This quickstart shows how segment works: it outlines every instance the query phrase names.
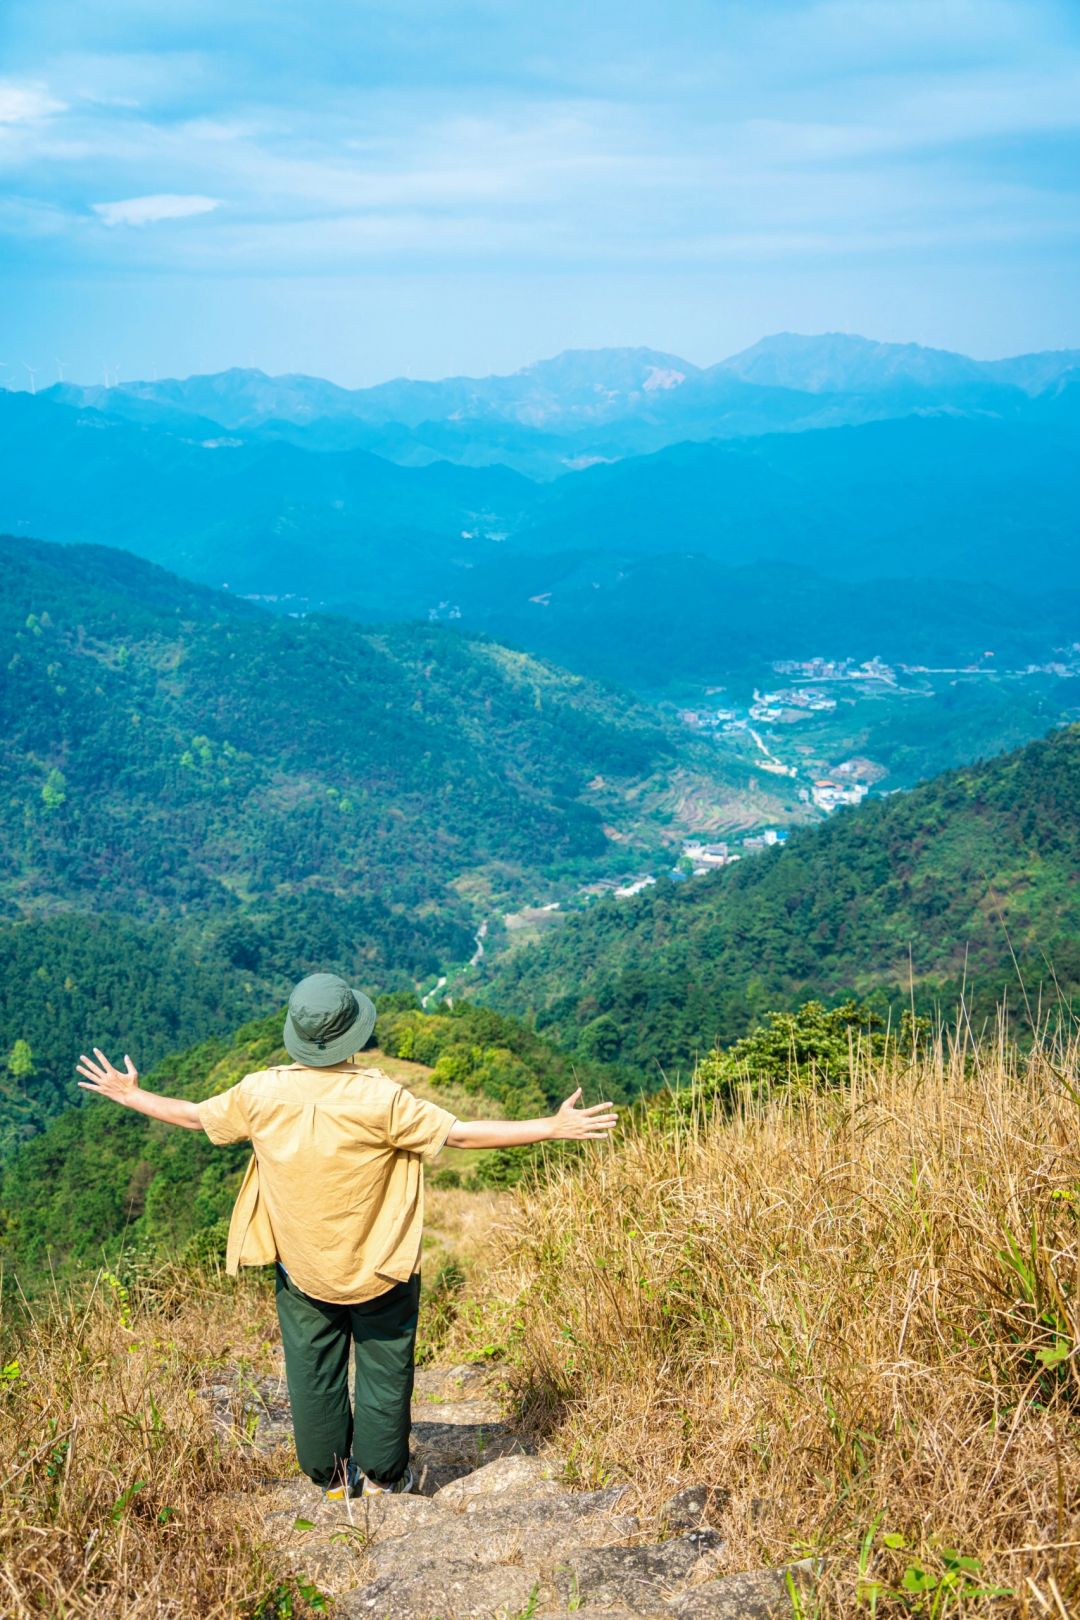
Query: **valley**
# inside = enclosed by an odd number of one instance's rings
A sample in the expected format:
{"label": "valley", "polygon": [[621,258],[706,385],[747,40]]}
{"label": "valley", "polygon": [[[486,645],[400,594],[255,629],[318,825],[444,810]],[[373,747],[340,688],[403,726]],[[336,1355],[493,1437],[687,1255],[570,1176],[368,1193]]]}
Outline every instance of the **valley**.
{"label": "valley", "polygon": [[[285,619],[108,549],[1,540],[0,625],[7,663],[0,712],[7,747],[0,768],[0,1024],[7,1053],[26,1050],[4,1083],[0,1149],[33,1134],[71,1099],[70,1053],[88,1042],[139,1041],[148,1062],[274,1003],[303,968],[332,967],[380,991],[433,985],[456,962],[482,963],[484,919],[604,879],[627,880],[701,826],[747,814],[740,775],[713,748],[637,698],[488,640],[425,624],[368,630],[341,618]],[[754,813],[775,816],[780,801],[759,792]],[[41,991],[28,1005],[20,987],[30,977]]]}
{"label": "valley", "polygon": [[473,993],[505,1011],[527,1018],[564,1048],[641,1073],[684,1073],[697,1057],[744,1034],[771,1009],[790,1007],[809,995],[829,1001],[854,997],[896,1021],[912,1005],[933,1021],[954,1019],[961,1001],[976,1028],[1007,1004],[1025,1030],[1048,1020],[1070,1026],[1080,985],[1080,892],[1075,881],[1080,859],[1080,727],[1073,725],[1013,752],[944,774],[916,787],[825,816],[732,863],[730,847],[716,869],[679,882],[666,875],[623,897],[603,896],[528,947],[493,960]]}
{"label": "valley", "polygon": [[898,791],[955,764],[996,753],[1042,734],[1050,726],[1080,719],[1080,647],[1048,647],[1046,661],[1017,668],[1000,667],[992,651],[967,666],[941,668],[840,656],[778,661],[748,696],[741,686],[680,687],[676,699],[650,694],[663,713],[673,707],[678,723],[766,775],[786,778],[798,803],[828,813],[874,794]]}

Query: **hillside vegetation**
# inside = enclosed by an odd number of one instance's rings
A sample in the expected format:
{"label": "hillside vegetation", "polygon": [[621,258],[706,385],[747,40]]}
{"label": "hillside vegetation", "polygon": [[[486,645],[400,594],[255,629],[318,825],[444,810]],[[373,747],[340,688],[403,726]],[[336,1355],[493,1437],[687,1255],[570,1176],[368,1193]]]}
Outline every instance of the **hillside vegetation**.
{"label": "hillside vegetation", "polygon": [[72,1103],[72,1064],[89,1039],[113,1051],[121,1042],[148,1067],[202,1035],[229,1033],[252,1013],[251,977],[185,940],[181,931],[164,922],[147,924],[109,915],[68,914],[0,923],[0,1029],[3,1033],[0,1055],[0,1159],[17,1142],[35,1134],[49,1117]]}
{"label": "hillside vegetation", "polygon": [[10,744],[3,769],[3,886],[8,899],[24,905],[94,897],[151,915],[188,906],[231,909],[311,883],[337,895],[385,893],[395,910],[432,899],[452,877],[492,862],[536,868],[604,849],[600,814],[580,799],[595,774],[644,774],[671,749],[655,720],[629,699],[487,642],[419,626],[378,634],[341,621],[277,619],[221,594],[198,590],[119,553],[5,541],[0,629],[9,650],[0,723]]}
{"label": "hillside vegetation", "polygon": [[227,1617],[286,1615],[275,1599],[291,1597],[303,1613],[294,1583],[286,1588],[251,1493],[251,1452],[240,1446],[223,1446],[206,1404],[195,1395],[224,1363],[236,1360],[248,1379],[271,1366],[273,1303],[261,1281],[234,1285],[218,1276],[173,1269],[124,1283],[114,1274],[27,1317],[9,1298],[4,1300],[0,1502],[4,1525],[2,1612],[20,1620],[51,1612],[83,1620],[148,1620],[161,1614],[165,1593],[171,1612],[184,1620],[223,1620]]}
{"label": "hillside vegetation", "polygon": [[817,827],[794,832],[786,847],[683,884],[661,883],[627,903],[602,902],[496,966],[483,993],[493,1004],[536,1019],[536,1027],[573,1051],[608,1062],[631,1063],[647,1075],[687,1068],[696,1054],[737,1038],[773,1005],[793,1005],[809,994],[840,999],[852,993],[887,1004],[953,1007],[965,979],[978,1017],[1007,992],[1014,1005],[1044,997],[1080,991],[1080,727],[1072,726],[1012,754],[942,776],[908,793],[866,803]]}
{"label": "hillside vegetation", "polygon": [[1080,1606],[1080,1289],[1078,1106],[1076,1045],[1038,1049],[1022,1060],[1008,1043],[894,1046],[877,1057],[859,1037],[831,1086],[814,1062],[768,1057],[769,1041],[748,1046],[736,1085],[728,1059],[705,1060],[690,1098],[657,1103],[621,1141],[519,1198],[464,1343],[501,1343],[516,1405],[553,1453],[570,1458],[582,1484],[623,1480],[646,1523],[677,1484],[704,1483],[723,1542],[723,1568],[736,1571],[808,1558],[824,1561],[819,1594],[796,1612],[815,1615],[1074,1614]]}

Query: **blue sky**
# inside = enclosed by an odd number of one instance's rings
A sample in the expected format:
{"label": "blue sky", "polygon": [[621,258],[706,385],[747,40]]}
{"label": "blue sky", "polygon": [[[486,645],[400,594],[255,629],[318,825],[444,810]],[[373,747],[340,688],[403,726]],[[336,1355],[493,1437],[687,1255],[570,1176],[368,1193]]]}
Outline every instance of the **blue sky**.
{"label": "blue sky", "polygon": [[982,356],[1080,344],[1080,7],[1071,0],[676,0],[442,4],[432,0],[185,0],[175,7],[137,0],[6,0],[0,13],[0,381],[54,380],[59,356],[75,379],[180,374],[238,364],[316,372],[346,383],[510,369],[565,347],[645,343],[708,364],[774,330],[846,330],[961,349]]}

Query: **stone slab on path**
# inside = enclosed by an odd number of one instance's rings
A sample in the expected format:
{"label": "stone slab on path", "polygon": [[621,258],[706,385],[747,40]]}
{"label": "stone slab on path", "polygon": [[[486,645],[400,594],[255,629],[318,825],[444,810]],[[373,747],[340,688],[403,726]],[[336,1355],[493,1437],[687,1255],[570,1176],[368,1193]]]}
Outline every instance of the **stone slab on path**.
{"label": "stone slab on path", "polygon": [[564,1467],[558,1461],[543,1460],[530,1455],[511,1454],[492,1461],[440,1488],[434,1495],[434,1500],[444,1507],[460,1508],[467,1513],[485,1510],[491,1505],[492,1498],[512,1497],[517,1500],[555,1497],[566,1494],[566,1486],[558,1482]]}
{"label": "stone slab on path", "polygon": [[[668,1620],[791,1620],[793,1607],[788,1586],[788,1569],[779,1568],[723,1576],[686,1592],[673,1602],[667,1612]],[[810,1587],[813,1579],[812,1561],[805,1561],[788,1567],[792,1578],[800,1587]]]}
{"label": "stone slab on path", "polygon": [[564,1603],[589,1608],[609,1609],[618,1604],[632,1614],[653,1614],[670,1597],[676,1597],[689,1580],[711,1566],[713,1570],[722,1542],[716,1530],[698,1531],[654,1545],[575,1548],[560,1559],[555,1586]]}
{"label": "stone slab on path", "polygon": [[[417,1492],[328,1502],[317,1488],[297,1477],[268,1482],[259,1490],[267,1535],[288,1568],[332,1598],[336,1620],[514,1620],[582,1614],[612,1620],[790,1620],[791,1606],[784,1570],[716,1577],[721,1538],[707,1522],[727,1500],[721,1488],[701,1485],[680,1492],[665,1505],[661,1520],[671,1539],[642,1546],[638,1519],[621,1509],[623,1490],[580,1491],[565,1485],[560,1461],[538,1458],[491,1397],[485,1368],[467,1366],[422,1368],[417,1375],[413,1438]],[[203,1391],[218,1424],[257,1452],[268,1451],[290,1433],[287,1394],[281,1377],[255,1380],[234,1370]]]}
{"label": "stone slab on path", "polygon": [[472,1427],[485,1426],[501,1432],[507,1429],[501,1403],[495,1400],[472,1399],[455,1402],[419,1399],[413,1401],[412,1410],[414,1432],[417,1425],[444,1427]]}
{"label": "stone slab on path", "polygon": [[538,1580],[535,1572],[521,1566],[501,1565],[482,1567],[447,1559],[437,1568],[430,1566],[403,1576],[386,1576],[334,1602],[335,1620],[492,1620],[495,1615],[522,1616],[532,1603]]}
{"label": "stone slab on path", "polygon": [[489,1391],[490,1373],[488,1367],[478,1363],[461,1363],[448,1366],[424,1366],[415,1370],[414,1397],[420,1399],[435,1399],[443,1401],[468,1401],[472,1399],[487,1399]]}
{"label": "stone slab on path", "polygon": [[607,1545],[625,1540],[637,1531],[639,1521],[633,1516],[615,1512],[621,1491],[613,1489],[593,1492],[567,1492],[553,1499],[510,1501],[492,1505],[483,1515],[463,1515],[443,1508],[444,1520],[432,1522],[406,1536],[375,1544],[369,1552],[377,1574],[404,1577],[419,1565],[434,1564],[449,1557],[481,1567],[511,1562],[553,1572],[568,1547]]}
{"label": "stone slab on path", "polygon": [[236,1367],[218,1369],[213,1382],[196,1391],[210,1405],[213,1426],[235,1438],[241,1438],[256,1454],[267,1454],[283,1444],[292,1442],[291,1408],[284,1374],[253,1377]]}

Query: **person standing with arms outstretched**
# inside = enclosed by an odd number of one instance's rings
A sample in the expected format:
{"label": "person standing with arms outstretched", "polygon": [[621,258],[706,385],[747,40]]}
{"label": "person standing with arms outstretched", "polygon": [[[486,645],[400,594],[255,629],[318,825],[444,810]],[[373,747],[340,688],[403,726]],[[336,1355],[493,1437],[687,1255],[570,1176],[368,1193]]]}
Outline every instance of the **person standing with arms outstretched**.
{"label": "person standing with arms outstretched", "polygon": [[[120,1072],[97,1048],[77,1066],[82,1088],[169,1124],[203,1130],[215,1145],[250,1140],[253,1150],[230,1221],[225,1269],[273,1263],[297,1453],[302,1470],[331,1497],[412,1490],[409,1443],[423,1215],[423,1165],[448,1146],[478,1149],[513,1147],[542,1141],[607,1139],[618,1121],[611,1102],[580,1108],[580,1088],[549,1118],[524,1121],[462,1121],[358,1060],[373,1031],[377,1009],[368,997],[333,974],[314,974],[299,982],[289,998],[283,1041],[294,1063],[252,1072],[231,1088],[198,1104],[145,1091],[129,1056]],[[349,1345],[355,1346],[355,1405],[349,1402],[348,1375]]]}

